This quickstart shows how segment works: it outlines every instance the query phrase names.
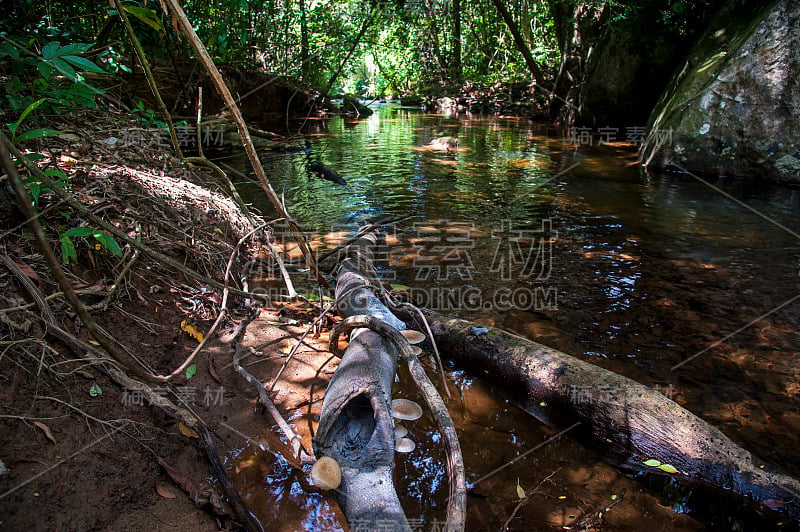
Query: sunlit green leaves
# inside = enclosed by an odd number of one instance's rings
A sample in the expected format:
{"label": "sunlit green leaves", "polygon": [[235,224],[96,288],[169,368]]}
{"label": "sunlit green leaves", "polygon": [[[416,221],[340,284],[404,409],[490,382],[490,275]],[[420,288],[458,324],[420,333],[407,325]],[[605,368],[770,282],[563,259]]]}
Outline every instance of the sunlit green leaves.
{"label": "sunlit green leaves", "polygon": [[658,460],[654,459],[649,459],[645,461],[644,460],[643,464],[649,467],[657,468],[667,473],[672,474],[677,473],[680,471],[673,466],[669,464],[663,463]]}
{"label": "sunlit green leaves", "polygon": [[93,237],[98,248],[103,248],[115,256],[122,257],[122,252],[120,246],[114,237],[101,231],[87,227],[77,227],[64,231],[58,236],[61,243],[62,256],[62,260],[66,263],[73,261],[77,263],[77,253],[71,238],[82,238]]}
{"label": "sunlit green leaves", "polygon": [[139,20],[153,29],[159,32],[163,31],[163,26],[155,10],[138,6],[128,5],[123,5],[122,7],[125,12],[131,14]]}

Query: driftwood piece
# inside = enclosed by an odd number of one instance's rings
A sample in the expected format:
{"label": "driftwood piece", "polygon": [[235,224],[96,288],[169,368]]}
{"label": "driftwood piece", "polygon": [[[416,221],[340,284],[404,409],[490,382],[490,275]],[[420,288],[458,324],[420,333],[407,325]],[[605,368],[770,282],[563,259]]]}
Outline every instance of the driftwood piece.
{"label": "driftwood piece", "polygon": [[337,460],[342,471],[342,482],[337,497],[351,525],[360,526],[366,523],[370,526],[396,530],[411,530],[399,503],[392,479],[394,464],[394,427],[390,405],[397,353],[406,359],[414,379],[422,391],[438,422],[447,446],[451,497],[448,502],[448,530],[459,531],[464,529],[466,497],[463,461],[454,427],[444,404],[400,331],[406,325],[382,304],[369,287],[375,276],[371,261],[371,251],[377,237],[369,232],[351,246],[337,268],[336,303],[339,311],[346,319],[330,338],[335,342],[342,329],[351,331],[349,344],[325,394],[318,430],[314,439],[314,454],[330,456]]}
{"label": "driftwood piece", "polygon": [[[390,406],[392,385],[394,380],[396,359],[395,351],[380,335],[365,329],[352,332],[350,342],[339,365],[330,382],[326,391],[320,416],[320,424],[313,441],[315,456],[331,456],[338,462],[342,472],[342,483],[335,495],[351,525],[380,523],[390,525],[392,530],[411,531],[395,490],[392,476],[394,468],[394,427]],[[356,253],[340,262],[336,285],[336,303],[341,316],[370,315],[398,327],[405,327],[373,294],[360,271],[358,260],[362,255]]]}
{"label": "driftwood piece", "polygon": [[800,481],[782,473],[744,450],[719,430],[658,392],[632,380],[511,333],[492,328],[486,332],[471,328],[475,324],[462,320],[449,318],[427,311],[427,315],[439,346],[458,363],[479,371],[484,371],[518,399],[525,410],[550,425],[561,427],[580,422],[570,433],[577,440],[595,450],[620,468],[662,474],[660,469],[646,465],[644,461],[653,460],[673,466],[678,471],[671,475],[680,481],[710,485],[750,498],[800,521]]}
{"label": "driftwood piece", "polygon": [[393,349],[377,333],[362,330],[359,335],[354,334],[342,360],[328,386],[323,403],[319,427],[314,439],[315,456],[330,456],[338,462],[342,473],[342,484],[335,495],[353,529],[362,524],[391,524],[391,530],[411,531],[395,490],[392,476],[394,468],[394,426],[390,409],[391,391],[395,370],[396,357]]}
{"label": "driftwood piece", "polygon": [[308,164],[308,169],[323,179],[327,180],[342,186],[347,186],[347,182],[343,177],[320,161],[314,161]]}

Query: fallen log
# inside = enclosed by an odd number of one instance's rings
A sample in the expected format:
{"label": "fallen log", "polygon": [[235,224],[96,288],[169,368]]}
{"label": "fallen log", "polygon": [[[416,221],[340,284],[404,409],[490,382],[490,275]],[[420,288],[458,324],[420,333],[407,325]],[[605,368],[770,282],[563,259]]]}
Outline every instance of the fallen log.
{"label": "fallen log", "polygon": [[411,531],[393,484],[394,456],[394,425],[390,406],[396,359],[399,353],[407,361],[415,382],[420,388],[437,420],[447,446],[450,495],[448,502],[448,529],[457,532],[464,528],[466,498],[463,461],[453,425],[444,405],[405,338],[398,331],[406,327],[373,293],[371,287],[375,282],[371,251],[376,239],[375,233],[369,232],[348,247],[336,271],[336,304],[340,314],[347,319],[331,335],[331,343],[335,345],[342,331],[350,331],[350,341],[339,365],[327,388],[323,402],[319,427],[313,441],[316,458],[327,456],[335,459],[341,470],[341,484],[335,495],[351,526],[357,528],[379,527],[386,530]]}
{"label": "fallen log", "polygon": [[671,475],[679,481],[709,485],[749,498],[779,512],[800,521],[800,481],[781,472],[754,457],[717,429],[660,393],[630,379],[511,333],[494,328],[484,328],[463,320],[445,317],[425,310],[439,348],[459,364],[486,373],[488,378],[501,382],[504,390],[518,399],[525,410],[549,425],[562,428],[580,422],[570,433],[572,437],[601,454],[613,464],[624,469]]}

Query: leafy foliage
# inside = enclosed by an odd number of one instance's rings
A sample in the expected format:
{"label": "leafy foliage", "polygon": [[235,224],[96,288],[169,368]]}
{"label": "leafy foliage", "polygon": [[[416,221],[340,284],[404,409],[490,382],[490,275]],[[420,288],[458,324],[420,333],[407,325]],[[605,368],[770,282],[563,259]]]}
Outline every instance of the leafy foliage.
{"label": "leafy foliage", "polygon": [[118,243],[114,237],[102,231],[89,228],[90,227],[76,227],[60,233],[59,238],[61,244],[62,260],[66,263],[77,262],[77,253],[72,238],[85,238],[92,237],[94,240],[94,246],[96,250],[104,249],[109,252],[118,257],[122,257],[122,252]]}
{"label": "leafy foliage", "polygon": [[84,77],[86,72],[105,73],[103,69],[90,60],[79,55],[92,47],[87,43],[70,43],[62,46],[58,41],[50,41],[43,46],[38,55],[30,50],[21,42],[7,38],[0,46],[0,59],[8,76],[6,83],[6,99],[13,113],[19,113],[36,103],[36,108],[44,104],[43,111],[60,113],[65,108],[70,109],[76,106],[94,108],[96,95],[105,92],[86,83]]}
{"label": "leafy foliage", "polygon": [[[238,67],[257,68],[324,87],[352,48],[354,38],[367,20],[372,20],[343,69],[332,92],[378,97],[430,91],[434,87],[463,87],[465,83],[481,86],[530,80],[528,71],[513,39],[491,0],[269,0],[254,2],[247,0],[185,1],[184,8],[215,61]],[[506,4],[536,62],[546,71],[555,72],[560,60],[558,25],[551,8],[569,18],[581,5],[606,14],[610,26],[652,28],[663,27],[674,36],[686,35],[691,22],[720,2],[713,0],[647,0],[641,3],[624,0],[552,1],[520,0]],[[52,0],[45,8],[37,3],[15,2],[8,21],[0,22],[0,30],[25,37],[25,41],[43,43],[40,62],[46,78],[50,67],[70,79],[93,70],[81,44],[61,46],[58,42],[74,42],[79,34],[89,41],[115,27],[116,10],[91,3],[76,4]],[[174,55],[176,51],[187,57],[192,52],[176,32],[174,22],[157,4],[130,0],[123,7],[148,54]],[[122,59],[125,48],[99,47],[97,58],[109,71],[130,70]],[[16,113],[45,95],[55,102],[60,100],[42,86],[28,101],[20,99],[25,89],[11,80],[9,92],[15,96]],[[77,99],[90,96],[73,87]],[[21,20],[14,28],[10,20]]]}

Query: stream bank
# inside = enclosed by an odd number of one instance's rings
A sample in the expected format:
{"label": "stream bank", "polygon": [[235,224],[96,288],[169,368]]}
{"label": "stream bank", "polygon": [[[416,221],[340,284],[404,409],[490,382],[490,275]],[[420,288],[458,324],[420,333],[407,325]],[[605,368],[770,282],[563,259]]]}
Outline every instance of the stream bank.
{"label": "stream bank", "polygon": [[[195,511],[175,482],[158,467],[156,454],[184,474],[219,512],[212,487],[203,485],[210,472],[191,435],[187,436],[175,420],[163,417],[60,349],[31,352],[26,342],[8,349],[4,360],[15,365],[3,375],[9,382],[2,400],[14,418],[5,418],[0,453],[10,472],[1,479],[10,487],[53,466],[53,475],[44,475],[0,501],[12,510],[4,524],[22,527],[36,526],[37,516],[46,515],[52,528],[135,528],[144,522],[156,529],[181,522],[194,529],[214,529],[214,520]],[[114,130],[127,131],[131,124],[102,114],[82,117],[94,130],[71,124],[54,124],[73,135],[50,147],[51,155],[73,176],[73,191],[125,230],[138,231],[144,241],[219,282],[240,231],[225,220],[223,204],[187,184],[194,181],[207,189],[225,190],[205,173],[179,166],[152,138],[116,136]],[[238,486],[255,504],[253,510],[263,522],[279,522],[291,529],[299,522],[325,529],[343,526],[328,498],[309,487],[302,473],[282,456],[286,446],[257,405],[254,392],[232,371],[230,338],[243,313],[242,301],[234,297],[229,305],[231,316],[197,360],[197,373],[163,389],[172,398],[182,397],[215,430],[217,446]],[[634,530],[699,530],[703,526],[679,503],[662,500],[569,440],[561,439],[473,491],[470,514],[480,526],[499,527],[513,516],[513,526],[524,529],[542,525],[557,528],[595,521],[601,512],[608,524]],[[180,325],[185,321],[203,333],[219,312],[220,293],[142,255],[133,265],[115,306],[96,315],[99,323],[160,372],[171,371],[197,344],[196,331]],[[464,438],[469,478],[474,479],[554,436],[553,430],[533,421],[488,386],[459,368],[449,367],[448,379],[453,398],[447,403]],[[278,385],[275,403],[296,427],[308,449],[324,387],[335,366],[325,346],[325,328],[307,339]],[[398,459],[398,485],[410,518],[432,526],[443,517],[442,459],[432,418],[409,428],[418,445],[414,454]],[[317,311],[311,303],[267,307],[244,338],[246,364],[261,382],[270,383]],[[85,300],[90,306],[107,298],[108,284],[132,258],[130,250],[122,261],[79,242],[77,264],[69,269],[87,291]],[[11,227],[3,243],[13,243],[11,252],[41,278],[44,294],[54,290],[28,236]],[[236,273],[259,271],[269,284],[279,282],[274,270],[244,265],[263,264],[269,256],[255,240],[248,245],[248,258],[237,264]],[[114,435],[94,444],[90,451],[58,463],[105,434],[97,422],[53,399],[44,399],[41,391],[94,417],[121,427],[126,439]],[[4,314],[17,324],[30,321],[30,331],[16,331],[20,338],[44,338],[37,316],[27,308]],[[311,243],[315,249],[331,249],[347,237],[348,231],[316,231]],[[8,308],[26,305],[27,298],[3,271]],[[57,296],[53,301],[61,319],[77,336],[86,334]],[[402,370],[395,394],[419,400]],[[65,223],[55,207],[42,215],[47,227]],[[157,190],[172,188],[178,183],[184,192],[168,198]],[[77,476],[84,480],[63,491],[62,479]],[[298,256],[289,243],[281,248],[290,259]],[[448,157],[426,154],[441,168]],[[532,498],[521,505],[516,485]],[[514,158],[511,168],[535,168]],[[33,421],[46,425],[56,443]],[[85,493],[92,493],[92,507],[87,509]],[[103,391],[92,396],[93,382]],[[144,183],[163,183],[145,190]],[[43,210],[54,203],[46,196]]]}

